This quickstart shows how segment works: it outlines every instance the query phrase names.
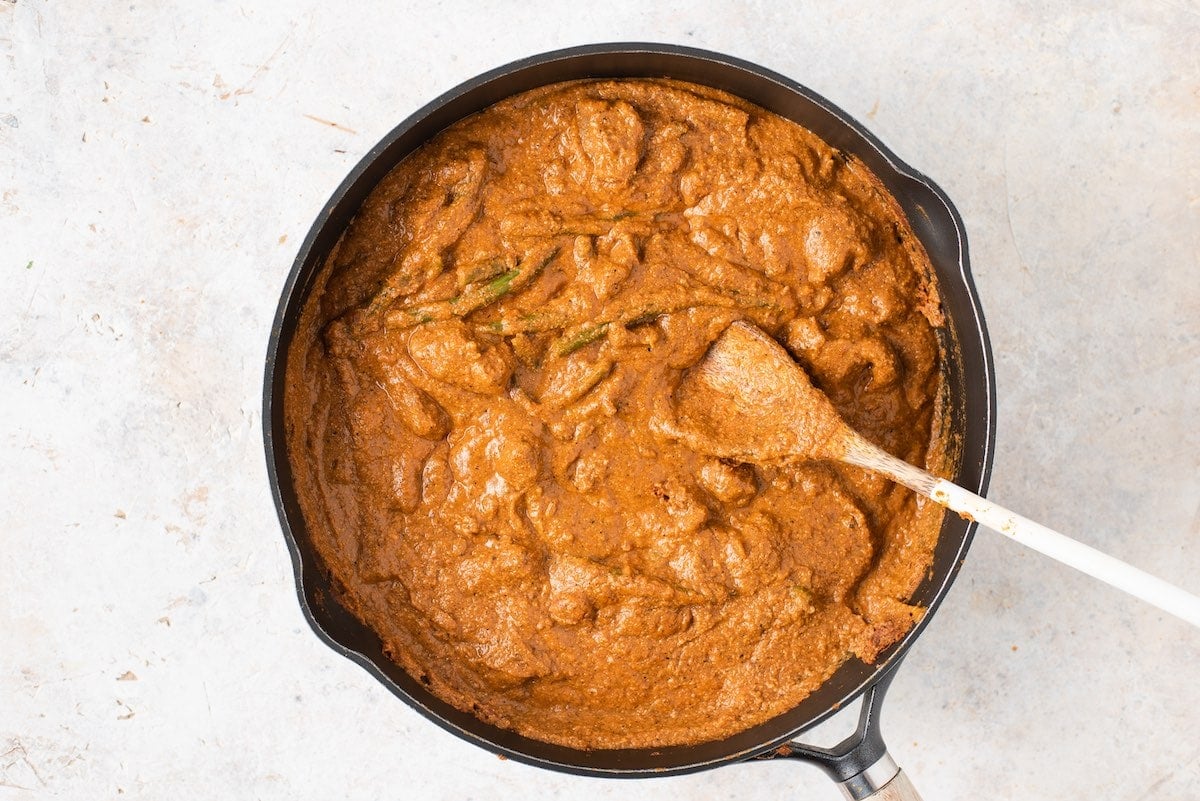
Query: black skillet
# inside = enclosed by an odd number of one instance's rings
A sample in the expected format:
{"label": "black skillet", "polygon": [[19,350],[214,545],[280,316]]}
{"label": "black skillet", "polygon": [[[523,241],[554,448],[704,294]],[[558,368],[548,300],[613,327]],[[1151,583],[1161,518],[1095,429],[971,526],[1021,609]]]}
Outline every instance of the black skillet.
{"label": "black skillet", "polygon": [[[687,773],[753,758],[797,758],[819,764],[838,782],[849,799],[920,799],[886,752],[879,726],[880,705],[895,670],[949,589],[966,554],[976,526],[950,513],[945,518],[930,572],[911,599],[930,611],[908,634],[869,665],[852,658],[793,710],[731,737],[697,745],[653,749],[579,750],[536,741],[485,723],[438,700],[383,654],[379,638],[340,605],[332,581],[314,550],[298,504],[286,451],[283,404],[284,366],[306,296],[328,253],[378,181],[405,157],[442,129],[504,98],[546,84],[583,78],[668,77],[723,89],[796,122],[865,163],[896,197],[935,266],[947,320],[945,373],[951,397],[952,428],[961,439],[961,456],[954,482],[982,494],[986,490],[993,453],[995,404],[994,372],[986,328],[970,274],[965,230],[957,211],[937,185],[902,162],[861,125],[825,99],[789,79],[750,63],[716,53],[668,45],[619,43],[582,46],[527,58],[485,73],[449,91],[411,115],[370,150],[337,189],[306,236],[284,287],[267,350],[263,413],[266,454],[272,490],[292,557],[301,607],[318,636],[338,652],[360,664],[400,698],[440,726],[492,752],[538,766],[583,775],[611,777],[645,777]],[[857,733],[832,749],[809,747],[796,738],[862,695],[863,699]]]}

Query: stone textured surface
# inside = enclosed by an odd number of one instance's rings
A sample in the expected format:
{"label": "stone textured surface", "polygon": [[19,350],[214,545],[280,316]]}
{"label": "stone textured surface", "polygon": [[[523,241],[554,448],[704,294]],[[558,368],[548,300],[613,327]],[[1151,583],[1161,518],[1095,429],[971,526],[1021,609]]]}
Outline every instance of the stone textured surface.
{"label": "stone textured surface", "polygon": [[[614,0],[577,11],[562,3],[70,2],[0,1],[0,799],[121,798],[829,798],[838,792],[817,770],[797,764],[748,764],[684,778],[621,782],[574,778],[498,760],[429,724],[313,636],[299,611],[265,476],[259,414],[262,361],[275,301],[300,239],[331,191],[370,145],[412,110],[463,79],[516,57],[587,41],[658,40],[707,47],[759,62],[808,84],[865,122],[904,158],[942,183],[965,217],[998,364],[1000,415],[993,498],[1200,592],[1200,28],[1197,1],[963,4],[934,0],[885,4],[718,2],[655,4]],[[893,752],[928,799],[1001,798],[1195,799],[1200,789],[1200,632],[985,532],[944,607],[911,654],[887,704],[885,727]]]}

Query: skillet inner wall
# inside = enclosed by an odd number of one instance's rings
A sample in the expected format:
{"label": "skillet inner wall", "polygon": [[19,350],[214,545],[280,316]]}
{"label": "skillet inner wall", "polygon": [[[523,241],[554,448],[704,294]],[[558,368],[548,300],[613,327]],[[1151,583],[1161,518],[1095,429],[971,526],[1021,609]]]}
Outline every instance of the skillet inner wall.
{"label": "skillet inner wall", "polygon": [[[961,341],[959,319],[973,317],[973,305],[960,273],[956,222],[926,185],[895,173],[874,146],[818,103],[769,78],[703,58],[660,53],[610,53],[537,63],[493,76],[426,107],[370,153],[343,186],[300,253],[302,264],[279,331],[283,353],[307,288],[334,242],[378,180],[405,156],[441,128],[508,95],[545,83],[594,76],[652,76],[665,74],[726,89],[797,122],[866,161],[900,200],[937,268],[954,339]],[[786,738],[791,732],[810,726],[863,687],[877,671],[899,655],[915,633],[883,655],[876,667],[850,662],[796,709],[758,728],[719,742],[657,752],[580,752],[549,746],[483,725],[433,699],[379,652],[378,640],[330,599],[326,579],[317,568],[295,504],[285,459],[274,453],[284,511],[303,556],[305,594],[321,627],[344,647],[365,654],[373,672],[384,677],[425,711],[469,737],[535,761],[545,761],[588,770],[675,769],[733,757]],[[967,529],[958,519],[947,519],[930,580],[918,590],[914,600],[929,607],[940,597],[965,545]],[[960,347],[948,351],[951,389],[967,385]],[[968,484],[981,478],[969,475],[972,464],[964,463],[958,478]],[[954,392],[956,418],[964,419],[961,393]],[[973,452],[968,430],[965,452]]]}

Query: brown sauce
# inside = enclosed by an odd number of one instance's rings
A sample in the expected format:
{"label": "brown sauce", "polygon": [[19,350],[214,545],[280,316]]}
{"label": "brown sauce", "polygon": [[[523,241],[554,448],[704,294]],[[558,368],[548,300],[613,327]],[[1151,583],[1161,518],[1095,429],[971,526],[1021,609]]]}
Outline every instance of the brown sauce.
{"label": "brown sauce", "polygon": [[898,206],[869,172],[797,125],[723,93],[669,80],[562,83],[510,98],[451,127],[396,167],[373,192],[329,258],[309,299],[287,361],[288,450],[308,530],[349,609],[378,633],[388,654],[441,698],[492,723],[537,739],[583,748],[649,747],[717,740],[792,709],[851,656],[870,661],[923,614],[907,600],[929,568],[942,510],[877,476],[829,461],[759,467],[708,458],[665,433],[659,415],[681,376],[733,320],[751,320],[785,345],[853,427],[894,454],[944,475],[950,463],[941,436],[940,311],[928,261]]}

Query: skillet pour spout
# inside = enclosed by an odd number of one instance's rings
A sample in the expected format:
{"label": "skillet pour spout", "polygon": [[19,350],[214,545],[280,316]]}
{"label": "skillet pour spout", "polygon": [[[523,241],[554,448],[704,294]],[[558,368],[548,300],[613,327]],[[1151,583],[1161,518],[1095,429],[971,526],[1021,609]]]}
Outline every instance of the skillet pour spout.
{"label": "skillet pour spout", "polygon": [[[895,671],[951,587],[972,540],[975,524],[953,515],[945,516],[929,573],[910,600],[928,610],[920,622],[870,664],[851,658],[794,709],[720,741],[653,749],[575,749],[534,740],[484,722],[439,700],[386,656],[379,638],[340,604],[336,586],[318,556],[302,516],[287,452],[284,402],[285,368],[303,307],[324,262],[370,192],[405,157],[448,126],[507,97],[548,84],[587,78],[673,78],[724,90],[797,123],[866,165],[896,199],[933,264],[947,324],[941,332],[950,429],[960,455],[953,482],[979,493],[986,492],[993,455],[995,416],[994,370],[986,328],[969,269],[967,238],[959,215],[942,190],[899,159],[860,124],[821,96],[785,77],[748,62],[712,52],[661,44],[617,43],[582,46],[533,56],[489,71],[449,91],[409,116],[368,152],[333,193],[302,244],[281,294],[266,356],[263,415],[266,458],[273,495],[292,558],[301,607],[314,630],[331,648],[362,666],[402,700],[445,729],[489,751],[541,767],[589,776],[646,777],[688,773],[749,759],[788,758],[818,764],[838,782],[849,799],[917,799],[916,792],[888,754],[879,726],[881,704]],[[858,730],[837,747],[826,749],[804,745],[802,734],[862,697]]]}

